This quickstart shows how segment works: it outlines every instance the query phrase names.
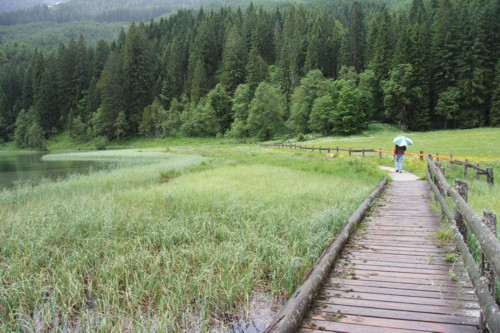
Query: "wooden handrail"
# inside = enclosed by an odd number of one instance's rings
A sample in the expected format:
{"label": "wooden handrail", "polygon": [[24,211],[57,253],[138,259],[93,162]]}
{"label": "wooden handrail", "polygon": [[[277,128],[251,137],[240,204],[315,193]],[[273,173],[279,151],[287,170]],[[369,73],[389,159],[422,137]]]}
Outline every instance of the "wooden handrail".
{"label": "wooden handrail", "polygon": [[456,207],[462,216],[466,226],[471,230],[478,242],[481,250],[498,277],[500,277],[500,243],[494,234],[489,230],[469,207],[465,201],[455,189],[451,188],[437,166],[433,162],[429,155],[427,159],[428,166],[427,171],[427,179],[436,197],[440,203],[442,210],[448,219],[454,236],[455,243],[461,254],[467,271],[479,300],[484,318],[485,323],[491,332],[500,332],[500,311],[496,302],[478,268],[464,240],[464,236],[461,231],[454,216],[451,212],[443,195],[447,195],[451,196]]}
{"label": "wooden handrail", "polygon": [[[480,175],[486,175],[488,183],[492,185],[494,183],[493,168],[489,168],[483,169],[479,167],[479,164],[475,165],[470,163],[466,160],[462,161],[455,159],[451,154],[450,157],[437,154],[425,154],[422,150],[418,153],[405,152],[405,155],[419,157],[422,161],[426,156],[430,156],[439,160],[447,160],[450,164],[450,170],[453,164],[464,166],[464,178],[467,174],[467,169],[470,168],[476,170],[476,177],[478,180]],[[337,147],[311,147],[298,145],[290,142],[290,143],[261,144],[262,147],[279,147],[292,149],[307,150],[313,151],[318,150],[319,152],[326,151],[329,155],[334,150],[338,153],[341,151],[348,152],[350,156],[353,153],[362,153],[363,157],[367,153],[376,152],[374,153],[379,153],[379,157],[382,157],[382,153],[393,154],[393,150],[381,149],[364,149],[366,148],[358,149],[345,149]]]}
{"label": "wooden handrail", "polygon": [[303,283],[294,293],[276,316],[270,325],[266,328],[265,333],[283,333],[294,332],[300,324],[318,290],[328,276],[330,270],[350,235],[358,223],[363,217],[366,211],[387,183],[387,179],[384,178],[347,221],[340,231],[332,240],[316,263],[306,276]]}

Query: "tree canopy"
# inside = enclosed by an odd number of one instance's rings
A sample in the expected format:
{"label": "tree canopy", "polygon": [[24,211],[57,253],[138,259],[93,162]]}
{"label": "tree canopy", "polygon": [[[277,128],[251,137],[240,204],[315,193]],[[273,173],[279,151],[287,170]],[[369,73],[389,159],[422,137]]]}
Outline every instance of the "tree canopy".
{"label": "tree canopy", "polygon": [[62,131],[68,131],[72,137],[81,140],[100,138],[111,140],[140,135],[154,137],[177,135],[253,137],[266,141],[276,135],[295,135],[315,132],[323,134],[350,134],[360,131],[372,120],[398,124],[402,129],[417,130],[498,126],[500,29],[496,15],[500,13],[500,3],[495,0],[414,0],[406,6],[392,7],[367,0],[341,1],[335,5],[299,5],[269,9],[250,5],[244,10],[225,7],[215,10],[180,10],[168,17],[146,23],[133,23],[112,42],[101,40],[96,44],[89,43],[83,34],[51,51],[33,50],[23,44],[0,45],[0,138],[6,141],[15,140],[18,145],[44,147],[40,142]]}

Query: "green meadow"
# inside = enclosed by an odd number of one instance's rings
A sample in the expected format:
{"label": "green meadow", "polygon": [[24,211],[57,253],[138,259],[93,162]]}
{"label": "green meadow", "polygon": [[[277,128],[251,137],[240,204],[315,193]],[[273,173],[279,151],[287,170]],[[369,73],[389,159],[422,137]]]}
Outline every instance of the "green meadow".
{"label": "green meadow", "polygon": [[[308,270],[348,218],[385,175],[377,165],[393,166],[390,156],[373,154],[364,158],[342,152],[331,160],[316,152],[274,148],[262,148],[257,144],[239,144],[225,140],[150,140],[121,141],[116,147],[134,147],[128,149],[50,154],[47,159],[81,159],[114,162],[112,167],[87,175],[76,175],[56,182],[42,181],[40,185],[19,184],[16,188],[0,190],[0,331],[50,331],[65,327],[87,331],[209,331],[215,327],[227,327],[234,315],[247,311],[253,294],[262,293],[283,299],[290,295],[301,282]],[[409,151],[437,152],[493,167],[496,176],[500,171],[500,156],[492,143],[500,142],[500,129],[404,133],[416,141]],[[398,131],[378,124],[359,136],[318,138],[302,143],[309,146],[392,149],[392,139]],[[500,213],[498,185],[488,186],[484,178],[479,180],[469,175],[469,202],[478,213],[483,207]],[[407,157],[403,168],[424,177],[426,164],[417,158]],[[52,145],[62,149],[74,148],[62,138]]]}

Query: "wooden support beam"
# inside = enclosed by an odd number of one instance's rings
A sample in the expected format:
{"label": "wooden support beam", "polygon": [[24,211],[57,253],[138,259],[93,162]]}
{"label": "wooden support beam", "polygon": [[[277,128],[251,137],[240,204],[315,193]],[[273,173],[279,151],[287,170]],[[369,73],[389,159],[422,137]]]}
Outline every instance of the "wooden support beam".
{"label": "wooden support beam", "polygon": [[387,183],[387,179],[385,177],[352,215],[339,233],[328,246],[323,254],[306,276],[304,282],[294,293],[265,331],[267,333],[285,333],[294,332],[300,324],[310,305],[313,299],[329,273],[335,261],[340,253],[351,233],[359,222],[363,217],[366,211]]}

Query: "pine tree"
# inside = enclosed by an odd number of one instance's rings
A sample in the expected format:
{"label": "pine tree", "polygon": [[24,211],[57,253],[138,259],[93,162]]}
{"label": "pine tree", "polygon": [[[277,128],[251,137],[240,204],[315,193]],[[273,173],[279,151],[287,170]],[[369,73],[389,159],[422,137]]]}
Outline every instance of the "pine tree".
{"label": "pine tree", "polygon": [[96,115],[92,116],[94,127],[98,124],[98,128],[94,130],[93,135],[104,135],[108,138],[113,138],[115,134],[113,130],[113,125],[121,111],[125,111],[124,102],[124,93],[122,85],[121,86],[122,78],[121,65],[118,56],[115,52],[111,52],[102,72],[101,78],[97,86],[101,99],[101,103]]}
{"label": "pine tree", "polygon": [[342,44],[342,55],[341,66],[353,66],[358,73],[362,71],[364,67],[366,30],[364,22],[364,16],[362,7],[359,2],[355,1],[351,8],[348,25],[348,29]]}
{"label": "pine tree", "polygon": [[500,60],[498,60],[496,66],[495,77],[493,86],[496,86],[492,93],[492,96],[489,116],[490,120],[490,125],[496,127],[500,127]]}
{"label": "pine tree", "polygon": [[128,31],[123,53],[123,61],[122,65],[123,75],[123,99],[128,122],[132,133],[137,133],[143,109],[151,102],[151,91],[153,86],[152,73],[153,68],[149,42],[146,35],[144,25],[137,26],[132,23]]}
{"label": "pine tree", "polygon": [[250,50],[248,62],[245,69],[246,71],[246,84],[248,84],[253,93],[259,84],[259,83],[266,79],[268,70],[268,65],[260,55],[256,47],[255,47]]}
{"label": "pine tree", "polygon": [[227,89],[230,94],[232,94],[238,85],[244,83],[245,79],[246,53],[247,53],[246,48],[245,41],[238,31],[238,27],[232,26],[228,33],[224,47],[221,71],[220,74],[220,81]]}

